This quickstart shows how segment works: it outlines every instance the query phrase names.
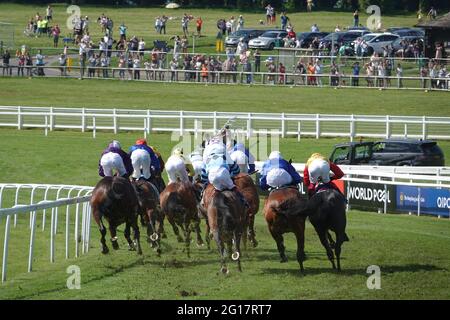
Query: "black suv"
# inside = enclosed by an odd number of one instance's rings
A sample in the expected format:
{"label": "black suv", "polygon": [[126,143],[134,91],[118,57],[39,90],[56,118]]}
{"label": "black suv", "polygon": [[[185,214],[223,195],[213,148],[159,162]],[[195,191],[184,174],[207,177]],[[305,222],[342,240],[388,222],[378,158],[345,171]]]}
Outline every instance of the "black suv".
{"label": "black suv", "polygon": [[337,164],[350,165],[377,165],[400,166],[444,166],[445,162],[444,155],[441,149],[435,141],[427,140],[397,139],[387,139],[382,141],[372,142],[358,142],[341,144],[335,145],[334,149],[329,159]]}

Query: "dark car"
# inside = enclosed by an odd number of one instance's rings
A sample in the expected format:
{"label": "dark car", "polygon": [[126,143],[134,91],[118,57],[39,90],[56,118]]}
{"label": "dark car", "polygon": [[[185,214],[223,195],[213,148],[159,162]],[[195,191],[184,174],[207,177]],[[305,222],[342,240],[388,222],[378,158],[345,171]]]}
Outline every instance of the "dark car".
{"label": "dark car", "polygon": [[365,35],[366,34],[370,33],[369,31],[361,30],[352,30],[354,31],[340,32],[336,32],[328,34],[328,35],[321,40],[320,45],[321,48],[330,50],[332,44],[333,40],[335,44],[340,46],[344,44],[349,45],[355,40],[359,37],[361,37]]}
{"label": "dark car", "polygon": [[267,31],[268,30],[247,29],[241,29],[239,30],[234,32],[230,34],[230,35],[226,37],[225,42],[226,46],[235,47],[237,46],[241,38],[243,38],[246,43],[248,44],[249,40],[256,38],[263,34],[263,33]]}
{"label": "dark car", "polygon": [[337,164],[352,165],[376,165],[399,166],[444,166],[445,162],[444,155],[441,149],[435,141],[427,140],[399,139],[387,139],[382,141],[372,142],[349,143],[336,145],[329,159]]}
{"label": "dark car", "polygon": [[395,30],[391,32],[401,37],[403,39],[408,40],[423,39],[424,37],[424,32],[418,29],[402,29],[398,30]]}
{"label": "dark car", "polygon": [[303,32],[297,34],[297,39],[299,40],[301,49],[302,48],[309,48],[310,45],[315,38],[318,38],[319,41],[329,34],[328,32]]}

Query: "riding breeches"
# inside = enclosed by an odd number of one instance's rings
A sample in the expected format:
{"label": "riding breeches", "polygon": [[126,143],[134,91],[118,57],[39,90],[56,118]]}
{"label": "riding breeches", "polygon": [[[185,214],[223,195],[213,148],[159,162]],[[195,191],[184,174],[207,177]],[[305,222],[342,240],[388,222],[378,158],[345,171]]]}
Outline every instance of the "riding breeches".
{"label": "riding breeches", "polygon": [[108,152],[101,157],[100,163],[103,169],[105,177],[106,176],[113,176],[113,171],[116,170],[119,174],[121,176],[125,175],[127,172],[124,165],[123,161],[119,154],[111,152]]}
{"label": "riding breeches", "polygon": [[222,191],[227,189],[230,190],[234,188],[235,186],[231,178],[230,172],[225,168],[223,167],[213,167],[215,168],[211,168],[208,174],[208,181],[214,186],[216,190]]}
{"label": "riding breeches", "polygon": [[194,169],[194,180],[199,179],[201,179],[202,171],[205,166],[202,160],[198,160],[200,161],[192,161],[192,165]]}
{"label": "riding breeches", "polygon": [[151,162],[150,154],[146,151],[142,149],[136,149],[131,153],[131,157],[132,165],[134,170],[132,176],[133,178],[138,179],[142,176],[146,179],[148,180],[150,178],[151,174],[150,170]]}
{"label": "riding breeches", "polygon": [[184,162],[181,158],[175,157],[169,157],[165,165],[165,168],[167,172],[169,180],[169,184],[173,183],[177,181],[177,179],[180,179],[180,181],[185,182],[189,181],[188,175],[186,170],[186,166]]}
{"label": "riding breeches", "polygon": [[290,185],[292,182],[292,178],[289,173],[285,170],[281,168],[275,168],[270,170],[267,174],[266,180],[268,185],[274,188],[278,188],[286,185]]}
{"label": "riding breeches", "polygon": [[324,183],[326,183],[330,182],[330,166],[328,161],[321,159],[315,159],[309,164],[308,168],[309,176],[311,183],[316,184],[320,181]]}

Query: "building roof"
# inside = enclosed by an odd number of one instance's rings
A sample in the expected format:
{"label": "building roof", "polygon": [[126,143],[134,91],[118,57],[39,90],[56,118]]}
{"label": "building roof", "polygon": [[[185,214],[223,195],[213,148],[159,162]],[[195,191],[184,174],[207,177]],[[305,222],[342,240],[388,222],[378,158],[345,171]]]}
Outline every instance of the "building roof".
{"label": "building roof", "polygon": [[434,20],[428,20],[420,23],[415,26],[427,29],[450,29],[450,12]]}

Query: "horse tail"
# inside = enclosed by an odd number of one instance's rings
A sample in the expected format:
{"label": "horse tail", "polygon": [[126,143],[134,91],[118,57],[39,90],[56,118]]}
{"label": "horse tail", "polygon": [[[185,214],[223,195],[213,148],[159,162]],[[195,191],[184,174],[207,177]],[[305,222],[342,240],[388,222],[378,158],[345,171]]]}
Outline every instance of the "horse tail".
{"label": "horse tail", "polygon": [[217,221],[219,230],[224,230],[228,232],[233,232],[237,226],[237,222],[235,218],[230,210],[234,204],[232,202],[235,197],[230,198],[226,196],[227,192],[219,192],[213,199],[211,205],[217,208]]}
{"label": "horse tail", "polygon": [[110,189],[109,189],[107,194],[111,201],[112,200],[122,200],[126,194],[126,187],[122,181],[119,181],[115,179],[112,182]]}
{"label": "horse tail", "polygon": [[166,214],[171,212],[181,214],[184,218],[186,215],[186,208],[182,205],[180,204],[181,200],[179,199],[179,195],[173,192],[171,193],[170,193],[167,199],[163,204],[162,211],[166,213]]}

